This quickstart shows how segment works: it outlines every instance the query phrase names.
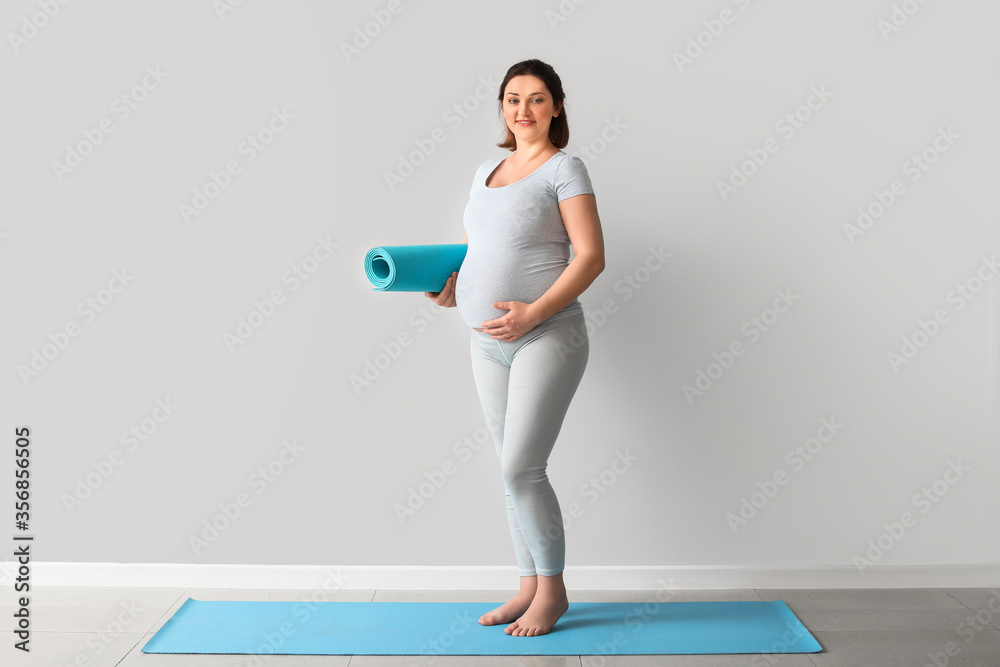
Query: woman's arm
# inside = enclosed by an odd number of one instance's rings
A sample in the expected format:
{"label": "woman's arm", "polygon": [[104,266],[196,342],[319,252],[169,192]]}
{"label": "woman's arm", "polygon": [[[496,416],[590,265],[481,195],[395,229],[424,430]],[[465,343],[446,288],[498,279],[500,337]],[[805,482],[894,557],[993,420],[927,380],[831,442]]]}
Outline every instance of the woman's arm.
{"label": "woman's arm", "polygon": [[528,306],[530,311],[539,323],[561,310],[582,294],[605,268],[605,257],[602,231],[594,194],[585,194],[568,198],[559,203],[560,212],[573,249],[574,257],[554,284],[537,300]]}
{"label": "woman's arm", "polygon": [[559,209],[575,255],[561,275],[539,299],[529,304],[517,302],[496,302],[493,307],[509,310],[504,316],[483,323],[484,330],[496,337],[513,341],[578,298],[605,268],[604,245],[601,225],[597,209],[595,194],[581,194],[559,202]]}

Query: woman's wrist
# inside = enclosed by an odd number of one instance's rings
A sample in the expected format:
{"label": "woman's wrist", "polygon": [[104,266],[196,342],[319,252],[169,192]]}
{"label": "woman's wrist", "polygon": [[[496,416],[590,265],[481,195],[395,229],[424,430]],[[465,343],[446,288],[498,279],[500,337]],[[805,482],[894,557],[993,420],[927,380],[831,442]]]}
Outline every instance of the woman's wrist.
{"label": "woman's wrist", "polygon": [[539,300],[528,304],[528,313],[531,320],[532,327],[536,326],[549,317],[552,313],[546,312],[545,303],[541,300]]}

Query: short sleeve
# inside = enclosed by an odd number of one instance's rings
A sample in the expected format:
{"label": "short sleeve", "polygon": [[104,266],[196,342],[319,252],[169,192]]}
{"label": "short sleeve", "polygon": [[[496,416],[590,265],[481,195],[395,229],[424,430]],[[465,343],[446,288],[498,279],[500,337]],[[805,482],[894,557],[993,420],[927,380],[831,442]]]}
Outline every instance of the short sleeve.
{"label": "short sleeve", "polygon": [[555,174],[554,187],[558,203],[570,197],[582,194],[594,194],[592,184],[585,164],[581,158],[574,156],[569,156],[559,164]]}
{"label": "short sleeve", "polygon": [[469,192],[470,198],[476,190],[476,186],[478,179],[483,167],[482,163],[477,169],[472,181]]}

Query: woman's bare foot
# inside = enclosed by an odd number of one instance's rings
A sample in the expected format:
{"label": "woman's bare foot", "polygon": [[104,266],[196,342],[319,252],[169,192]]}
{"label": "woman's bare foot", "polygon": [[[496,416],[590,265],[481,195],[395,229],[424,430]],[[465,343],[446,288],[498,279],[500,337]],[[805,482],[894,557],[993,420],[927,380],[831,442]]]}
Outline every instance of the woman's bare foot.
{"label": "woman's bare foot", "polygon": [[482,615],[478,622],[483,625],[494,625],[504,623],[509,623],[519,618],[529,607],[534,597],[537,587],[537,580],[536,576],[528,577],[521,576],[520,592],[508,602]]}
{"label": "woman's bare foot", "polygon": [[563,614],[567,611],[569,604],[561,572],[553,577],[539,576],[539,583],[537,591],[529,606],[519,618],[505,628],[505,633],[515,636],[536,636],[548,633]]}
{"label": "woman's bare foot", "polygon": [[479,623],[483,625],[494,625],[504,623],[509,623],[519,618],[530,606],[532,599],[523,595],[519,592],[514,598],[499,607],[484,614],[479,618]]}

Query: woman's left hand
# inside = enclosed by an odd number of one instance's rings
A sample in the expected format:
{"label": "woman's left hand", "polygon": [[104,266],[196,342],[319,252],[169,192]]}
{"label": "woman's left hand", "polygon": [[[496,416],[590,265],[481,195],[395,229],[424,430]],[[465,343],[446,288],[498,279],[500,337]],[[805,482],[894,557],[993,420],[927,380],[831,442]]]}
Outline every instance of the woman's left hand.
{"label": "woman's left hand", "polygon": [[508,311],[505,315],[482,323],[483,331],[490,334],[492,338],[510,342],[518,339],[536,326],[539,322],[530,304],[515,301],[511,302],[494,302],[494,308]]}

